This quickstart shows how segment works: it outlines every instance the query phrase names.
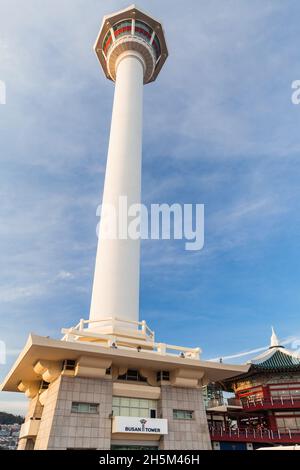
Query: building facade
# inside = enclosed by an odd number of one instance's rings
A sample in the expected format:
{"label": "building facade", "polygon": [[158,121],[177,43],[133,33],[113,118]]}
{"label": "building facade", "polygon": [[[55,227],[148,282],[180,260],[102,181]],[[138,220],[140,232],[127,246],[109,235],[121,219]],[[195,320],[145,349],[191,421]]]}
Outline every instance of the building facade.
{"label": "building facade", "polygon": [[298,355],[281,346],[273,330],[269,349],[262,354],[250,361],[250,367],[247,372],[224,382],[222,386],[224,390],[235,392],[235,398],[228,399],[226,404],[219,401],[219,397],[208,404],[208,421],[214,448],[235,448],[254,449],[262,446],[262,444],[275,445],[300,444],[300,359]]}
{"label": "building facade", "polygon": [[70,337],[63,341],[31,335],[21,355],[5,381],[4,390],[24,392],[30,401],[25,423],[21,427],[19,445],[19,450],[68,449],[171,449],[211,449],[211,444],[202,393],[203,386],[206,382],[221,380],[240,373],[246,367],[217,364],[200,360],[198,350],[162,344],[145,339],[143,348],[139,347],[142,342],[143,332],[135,345],[128,346],[125,336],[116,338],[113,346],[109,345],[110,338],[106,338],[106,343],[96,341],[97,336],[91,336],[95,341],[86,341],[85,333],[91,334],[87,328],[83,331],[69,332]]}

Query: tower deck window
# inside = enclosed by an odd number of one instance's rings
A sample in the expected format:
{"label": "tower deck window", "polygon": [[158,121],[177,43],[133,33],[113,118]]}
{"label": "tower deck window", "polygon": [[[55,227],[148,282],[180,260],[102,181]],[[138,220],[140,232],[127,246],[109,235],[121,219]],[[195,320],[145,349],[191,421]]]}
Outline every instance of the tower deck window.
{"label": "tower deck window", "polygon": [[141,37],[147,41],[148,42],[150,42],[153,30],[145,23],[141,21],[136,21],[135,30],[136,35]]}
{"label": "tower deck window", "polygon": [[131,34],[132,22],[132,20],[126,20],[119,23],[113,26],[115,38],[119,38],[122,36],[126,35]]}
{"label": "tower deck window", "polygon": [[103,51],[106,56],[108,50],[112,43],[112,37],[110,29],[107,33],[103,42]]}
{"label": "tower deck window", "polygon": [[[102,50],[106,58],[109,51],[114,42],[124,36],[132,35],[132,19],[125,19],[113,25],[113,29],[114,39],[110,28],[107,32],[102,43]],[[138,37],[142,39],[153,46],[152,47],[157,61],[161,55],[161,47],[160,42],[158,37],[155,33],[152,40],[153,29],[143,21],[137,20],[135,23],[134,36]]]}

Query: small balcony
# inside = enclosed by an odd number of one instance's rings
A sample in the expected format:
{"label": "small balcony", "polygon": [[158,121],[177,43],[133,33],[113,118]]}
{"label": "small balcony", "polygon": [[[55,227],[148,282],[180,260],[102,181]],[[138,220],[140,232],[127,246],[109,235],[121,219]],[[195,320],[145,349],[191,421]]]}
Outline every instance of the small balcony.
{"label": "small balcony", "polygon": [[254,399],[242,399],[242,405],[244,410],[251,411],[274,409],[300,409],[300,398],[298,397],[293,398],[291,395],[286,397],[282,396],[283,397],[272,397],[269,399],[260,398]]}
{"label": "small balcony", "polygon": [[300,430],[295,430],[273,431],[269,429],[265,429],[237,428],[231,429],[215,428],[211,427],[210,430],[211,441],[247,442],[268,443],[295,444],[300,444]]}
{"label": "small balcony", "polygon": [[32,419],[32,418],[27,421],[23,423],[20,430],[19,439],[36,437],[38,433],[40,425],[40,419]]}

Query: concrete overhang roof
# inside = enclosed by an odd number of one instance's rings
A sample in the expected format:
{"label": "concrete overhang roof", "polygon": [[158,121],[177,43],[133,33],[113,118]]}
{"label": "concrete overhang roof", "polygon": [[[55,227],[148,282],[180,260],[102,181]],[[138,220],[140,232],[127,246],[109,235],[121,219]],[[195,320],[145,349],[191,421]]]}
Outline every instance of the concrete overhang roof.
{"label": "concrete overhang roof", "polygon": [[190,370],[203,371],[208,381],[220,381],[247,372],[249,365],[231,365],[198,360],[168,355],[163,355],[148,351],[142,351],[119,349],[111,349],[95,344],[80,342],[68,342],[30,334],[26,344],[9,373],[1,385],[0,390],[19,392],[18,387],[20,381],[35,381],[41,378],[34,372],[33,368],[37,361],[42,360],[46,360],[61,361],[67,359],[76,360],[83,356],[98,357],[111,359],[114,364],[131,368],[148,368],[154,370],[173,370],[183,367]]}

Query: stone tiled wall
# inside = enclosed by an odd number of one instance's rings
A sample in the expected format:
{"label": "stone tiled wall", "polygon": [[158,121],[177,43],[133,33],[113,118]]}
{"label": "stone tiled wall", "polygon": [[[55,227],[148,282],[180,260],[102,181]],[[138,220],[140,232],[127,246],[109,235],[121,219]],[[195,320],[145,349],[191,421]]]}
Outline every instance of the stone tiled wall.
{"label": "stone tiled wall", "polygon": [[[160,444],[160,449],[177,450],[195,450],[199,449],[204,450],[210,450],[211,446],[205,409],[201,389],[192,389],[167,386],[163,385],[161,388],[161,398],[159,402],[159,408],[158,412],[161,417],[168,419],[168,435],[162,436]],[[182,420],[173,418],[173,409],[184,410],[190,410],[194,412],[192,420]]]}
{"label": "stone tiled wall", "polygon": [[[35,449],[56,449],[79,448],[110,449],[111,425],[111,419],[109,418],[112,408],[112,383],[110,380],[62,376],[49,386],[47,401],[46,401],[39,431],[36,442]],[[71,412],[72,401],[99,404],[99,413],[94,414],[76,413]]]}
{"label": "stone tiled wall", "polygon": [[[29,420],[34,417],[35,418],[39,418],[42,416],[43,408],[40,402],[39,403],[39,399],[38,394],[37,396],[29,401],[28,411],[27,414],[25,418],[25,422]],[[27,438],[23,438],[25,439],[20,439],[18,443],[18,450],[24,450],[26,447],[27,442]]]}
{"label": "stone tiled wall", "polygon": [[30,400],[27,414],[25,420],[26,421],[31,418],[33,417],[40,418],[42,414],[43,408],[39,401],[38,396],[38,394],[35,398],[31,399]]}
{"label": "stone tiled wall", "polygon": [[[112,381],[98,378],[90,378],[61,376],[51,384],[48,389],[39,429],[34,448],[37,450],[50,449],[85,448],[109,450],[111,442],[111,421],[110,414],[112,410]],[[206,416],[201,389],[193,389],[176,387],[168,385],[161,385],[161,397],[158,404],[158,417],[168,418],[168,435],[162,436],[160,442],[160,449],[183,450],[211,449],[211,446]],[[99,405],[99,412],[94,414],[71,412],[72,402],[95,403]],[[173,419],[173,409],[193,411],[193,420],[187,420]],[[19,448],[25,448],[26,439],[20,441]],[[30,410],[37,410],[36,404],[32,402]]]}
{"label": "stone tiled wall", "polygon": [[35,450],[44,450],[48,448],[49,438],[54,416],[56,409],[56,405],[61,384],[61,376],[58,379],[49,385],[47,392],[47,399],[45,403],[42,415],[39,431],[36,439],[35,446]]}

